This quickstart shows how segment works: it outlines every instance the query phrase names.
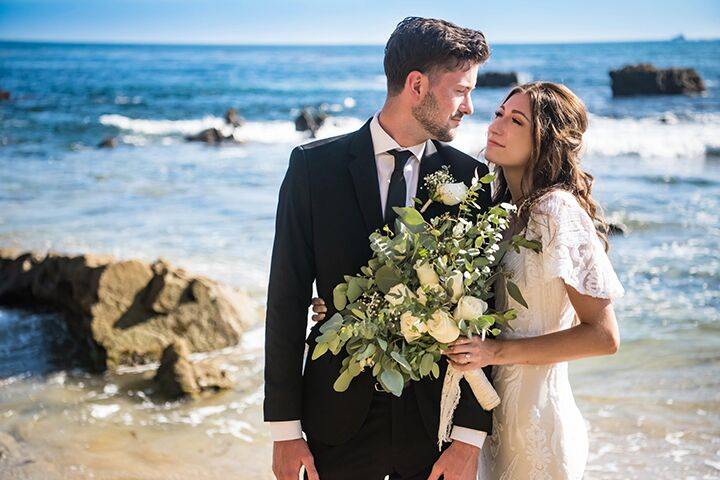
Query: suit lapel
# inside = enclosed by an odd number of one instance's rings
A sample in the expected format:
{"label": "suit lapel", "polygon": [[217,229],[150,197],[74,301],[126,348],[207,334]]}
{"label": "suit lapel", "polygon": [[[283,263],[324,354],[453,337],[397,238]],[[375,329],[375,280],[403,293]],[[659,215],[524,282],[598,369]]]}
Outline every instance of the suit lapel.
{"label": "suit lapel", "polygon": [[357,199],[368,231],[368,235],[383,226],[383,221],[376,163],[370,130],[370,119],[355,134],[350,144],[349,151],[351,157],[348,167],[351,174]]}

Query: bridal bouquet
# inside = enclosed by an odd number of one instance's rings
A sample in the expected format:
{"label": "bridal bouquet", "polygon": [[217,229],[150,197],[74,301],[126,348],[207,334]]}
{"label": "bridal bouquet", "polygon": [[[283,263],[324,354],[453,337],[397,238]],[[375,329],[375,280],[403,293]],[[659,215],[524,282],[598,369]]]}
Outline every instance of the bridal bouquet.
{"label": "bridal bouquet", "polygon": [[[358,276],[349,276],[333,290],[333,301],[338,312],[323,324],[312,355],[313,361],[328,352],[337,355],[344,349],[347,353],[334,386],[335,391],[345,391],[353,379],[366,369],[370,369],[377,382],[386,391],[400,397],[405,384],[430,375],[438,379],[441,351],[460,336],[499,334],[497,326],[515,318],[515,310],[496,311],[489,308],[487,301],[493,296],[492,288],[499,274],[505,276],[508,293],[519,303],[526,306],[519,289],[500,267],[500,261],[507,248],[537,248],[537,244],[518,235],[508,240],[502,239],[515,206],[505,203],[495,206],[484,212],[476,202],[480,190],[493,181],[494,176],[475,177],[470,188],[454,179],[446,168],[424,178],[431,197],[419,211],[415,207],[395,208],[398,215],[394,233],[388,228],[369,237],[373,256]],[[499,404],[499,397],[481,370],[460,373],[449,366],[444,381],[440,433],[441,439],[447,439],[452,415],[460,395],[459,382],[464,376],[483,409],[490,410]],[[421,214],[433,201],[459,206],[457,215],[446,213],[426,223]]]}

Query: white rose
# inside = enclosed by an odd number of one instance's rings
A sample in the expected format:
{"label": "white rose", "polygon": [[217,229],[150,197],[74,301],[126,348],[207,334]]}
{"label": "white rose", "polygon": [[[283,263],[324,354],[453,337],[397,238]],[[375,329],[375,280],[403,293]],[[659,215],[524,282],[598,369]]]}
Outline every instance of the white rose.
{"label": "white rose", "polygon": [[420,304],[424,306],[426,305],[427,301],[427,297],[422,287],[419,287],[416,292],[417,299]]}
{"label": "white rose", "polygon": [[410,312],[405,312],[401,315],[400,320],[401,332],[407,342],[411,343],[421,337],[427,330],[427,325],[417,317],[412,315]]}
{"label": "white rose", "polygon": [[407,298],[414,296],[412,292],[405,284],[399,283],[392,287],[389,291],[385,296],[385,298],[390,304],[394,306],[398,306],[404,303]]}
{"label": "white rose", "polygon": [[430,263],[424,263],[418,267],[415,268],[419,280],[422,286],[428,285],[439,284],[439,278],[435,271]]}
{"label": "white rose", "polygon": [[459,219],[459,220],[452,229],[452,233],[453,237],[459,238],[463,237],[470,228],[471,228],[472,224],[464,219]]}
{"label": "white rose", "polygon": [[454,271],[452,275],[448,278],[448,291],[451,296],[451,302],[456,303],[462,296],[464,291],[463,286],[463,273],[459,271]]}
{"label": "white rose", "polygon": [[481,299],[471,296],[463,296],[459,301],[454,313],[454,317],[456,321],[464,320],[469,321],[477,318],[484,314],[488,307],[487,303]]}
{"label": "white rose", "polygon": [[448,313],[442,310],[436,310],[432,315],[427,325],[429,334],[438,341],[442,343],[449,343],[454,341],[460,336],[460,331],[456,323]]}
{"label": "white rose", "polygon": [[467,195],[468,188],[462,181],[457,183],[449,183],[439,186],[436,193],[437,199],[441,201],[444,204],[450,206],[456,205],[462,202]]}

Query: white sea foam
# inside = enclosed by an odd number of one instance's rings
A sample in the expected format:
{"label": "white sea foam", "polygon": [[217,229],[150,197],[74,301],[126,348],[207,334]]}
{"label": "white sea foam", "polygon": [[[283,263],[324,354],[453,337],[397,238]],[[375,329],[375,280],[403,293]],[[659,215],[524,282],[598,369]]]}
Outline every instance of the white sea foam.
{"label": "white sea foam", "polygon": [[[648,158],[703,157],[707,151],[720,149],[720,114],[698,114],[682,119],[668,114],[664,118],[620,119],[591,115],[588,131],[585,135],[586,155],[595,156],[613,156],[630,155]],[[208,128],[216,128],[242,142],[297,145],[311,141],[307,133],[295,131],[294,123],[290,121],[251,121],[233,131],[221,117],[209,116],[197,119],[179,120],[162,120],[134,119],[120,115],[101,115],[100,120],[104,125],[113,126],[130,133],[124,137],[137,146],[145,144],[144,140],[154,136],[159,136],[164,138],[197,133]],[[461,128],[453,145],[472,155],[477,155],[485,144],[488,122],[480,122],[469,119]],[[326,138],[352,131],[360,127],[365,120],[351,117],[335,116],[329,118],[317,134],[317,138]]]}
{"label": "white sea foam", "polygon": [[[294,121],[268,121],[248,122],[241,127],[234,129],[226,124],[222,117],[208,116],[198,119],[172,120],[135,119],[121,115],[113,114],[100,116],[100,121],[103,125],[116,127],[123,131],[133,133],[122,138],[128,142],[138,146],[144,145],[146,137],[157,136],[164,137],[196,134],[206,129],[215,128],[227,135],[232,134],[236,140],[243,142],[250,142],[276,144],[299,144],[311,141],[307,133],[295,131]],[[352,131],[360,127],[364,121],[355,118],[338,116],[329,118],[317,133],[317,138],[326,138]]]}
{"label": "white sea foam", "polygon": [[[588,129],[584,137],[585,143],[585,156],[606,157],[631,155],[643,158],[673,158],[704,157],[707,151],[711,151],[720,147],[720,115],[706,114],[694,116],[688,119],[666,116],[663,122],[660,118],[632,119],[628,118],[618,119],[591,115]],[[485,145],[488,122],[471,122],[461,128],[453,145],[472,155],[476,155]]]}
{"label": "white sea foam", "polygon": [[96,405],[91,405],[90,415],[95,418],[99,419],[103,419],[108,417],[112,415],[120,410],[120,406],[116,404],[104,405]]}

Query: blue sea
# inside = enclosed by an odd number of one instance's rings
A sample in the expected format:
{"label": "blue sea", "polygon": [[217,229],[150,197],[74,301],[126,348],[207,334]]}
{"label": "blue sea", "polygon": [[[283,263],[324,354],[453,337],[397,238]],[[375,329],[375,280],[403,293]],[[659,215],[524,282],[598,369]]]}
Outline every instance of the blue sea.
{"label": "blue sea", "polygon": [[[65,44],[0,42],[0,89],[9,91],[12,99],[0,103],[0,247],[79,253],[110,253],[120,258],[165,259],[194,272],[246,289],[261,308],[264,301],[278,190],[293,146],[311,140],[294,129],[293,119],[303,106],[322,106],[331,116],[317,134],[321,138],[355,130],[382,105],[385,93],[381,46],[178,46]],[[481,70],[517,71],[523,81],[546,80],[564,83],[584,100],[591,115],[583,162],[596,179],[594,192],[611,221],[628,225],[629,234],[612,238],[611,257],[628,294],[616,303],[623,344],[616,355],[571,363],[571,380],[578,405],[589,424],[591,451],[586,479],[720,479],[720,78],[720,41],[658,42],[491,46],[491,59]],[[261,421],[262,379],[262,315],[238,348],[217,354],[237,378],[236,390],[201,402],[157,404],[151,400],[150,370],[139,369],[93,376],[72,360],[72,346],[62,321],[55,314],[0,308],[0,434],[11,435],[21,456],[34,462],[0,466],[1,478],[216,478],[234,473],[238,478],[270,479],[270,441]],[[703,76],[708,91],[698,95],[612,98],[608,71],[638,62],[694,68]],[[490,117],[508,89],[496,88],[473,91],[474,115],[461,128],[453,145],[475,156],[483,146]],[[183,137],[211,127],[223,128],[223,113],[234,106],[247,122],[233,133],[239,143],[214,146],[187,142]],[[115,149],[96,148],[105,137],[117,137]]]}

